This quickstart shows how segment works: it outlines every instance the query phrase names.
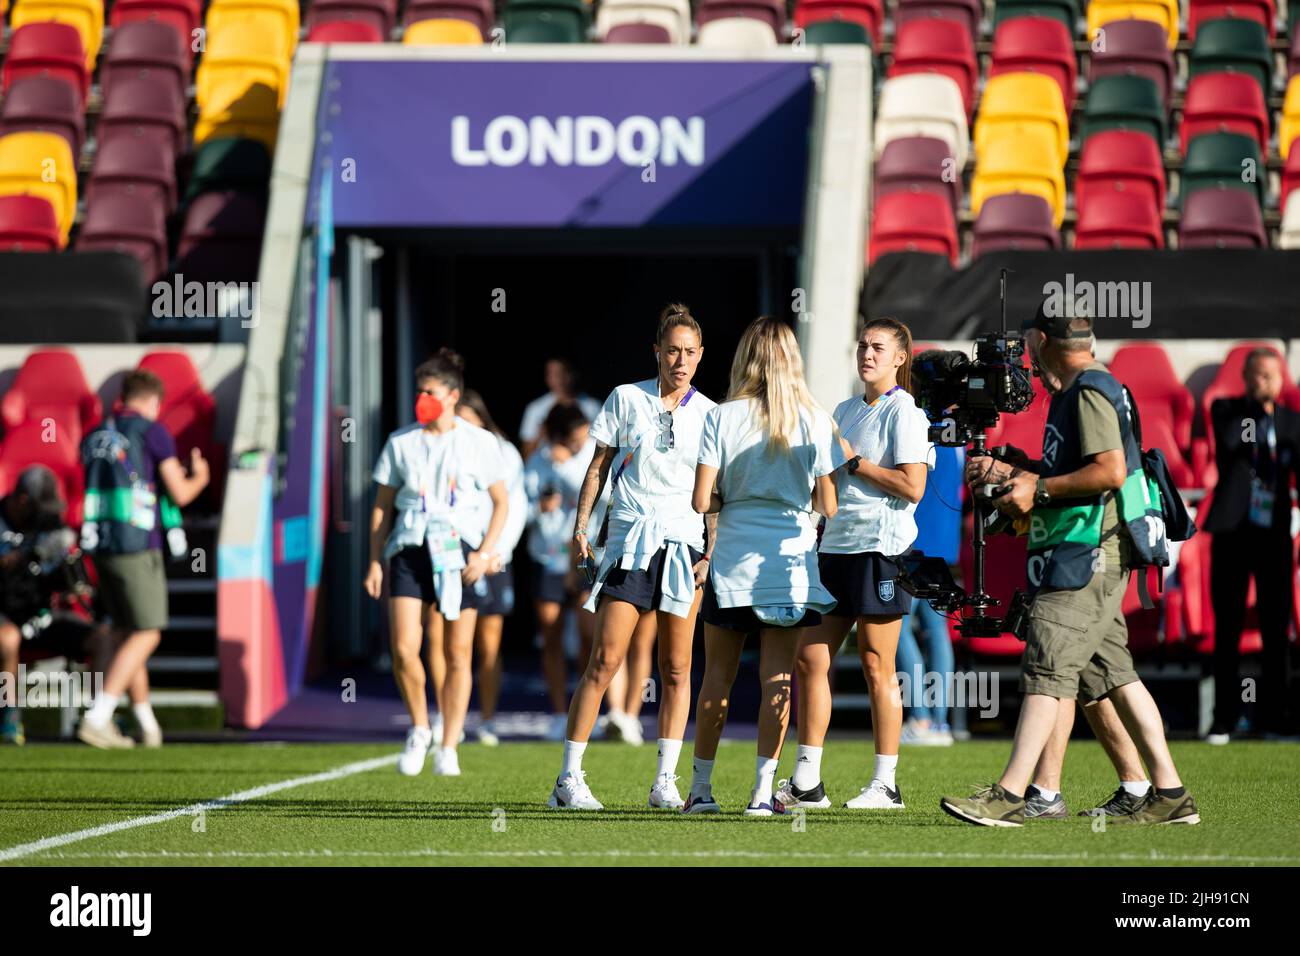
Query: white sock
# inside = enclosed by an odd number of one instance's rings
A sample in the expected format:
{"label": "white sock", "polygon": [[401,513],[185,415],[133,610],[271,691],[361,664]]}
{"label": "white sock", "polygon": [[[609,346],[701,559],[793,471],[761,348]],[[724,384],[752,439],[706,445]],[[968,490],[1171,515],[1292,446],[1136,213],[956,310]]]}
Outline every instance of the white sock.
{"label": "white sock", "polygon": [[147,702],[134,704],[132,710],[141,730],[150,732],[160,730],[151,703]]}
{"label": "white sock", "polygon": [[96,698],[85,714],[85,719],[88,723],[99,726],[104,726],[110,721],[118,703],[119,696],[103,693]]}
{"label": "white sock", "polygon": [[779,761],[774,757],[761,757],[756,758],[756,773],[753,803],[760,803],[770,801],[772,797],[775,777]]}
{"label": "white sock", "polygon": [[1121,781],[1121,787],[1129,794],[1136,797],[1144,796],[1150,790],[1151,786],[1150,781],[1145,779],[1138,781]]}
{"label": "white sock", "polygon": [[797,752],[797,758],[791,782],[793,786],[802,791],[810,790],[819,783],[821,778],[820,769],[823,751],[823,747],[816,747],[799,744]]}
{"label": "white sock", "polygon": [[872,780],[880,781],[892,790],[896,788],[896,769],[898,761],[898,755],[888,755],[876,754]]}
{"label": "white sock", "polygon": [[667,776],[675,773],[683,743],[681,739],[658,738],[658,746],[657,777]]}
{"label": "white sock", "polygon": [[711,778],[715,761],[695,757],[692,763],[692,779],[690,793],[697,796],[703,796],[711,794]]}
{"label": "white sock", "polygon": [[588,742],[580,742],[566,739],[564,743],[563,758],[561,776],[573,772],[579,772],[582,768],[582,758]]}
{"label": "white sock", "polygon": [[1054,801],[1059,795],[1059,791],[1055,790],[1050,790],[1037,784],[1030,784],[1038,793],[1042,797],[1049,802]]}

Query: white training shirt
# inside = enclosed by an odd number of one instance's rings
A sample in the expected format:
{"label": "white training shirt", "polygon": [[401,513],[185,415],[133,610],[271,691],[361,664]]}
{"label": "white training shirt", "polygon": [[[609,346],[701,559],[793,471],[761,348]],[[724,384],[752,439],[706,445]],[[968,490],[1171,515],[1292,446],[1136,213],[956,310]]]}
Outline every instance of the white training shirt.
{"label": "white training shirt", "polygon": [[[861,477],[842,473],[837,476],[838,512],[827,523],[819,548],[824,553],[851,554],[877,552],[890,557],[901,555],[911,547],[918,534],[915,518],[916,504],[892,495]],[[928,437],[929,420],[907,391],[899,389],[868,404],[860,394],[840,403],[832,414],[837,426],[856,454],[866,460],[887,468],[909,463],[925,463],[931,471],[934,466],[933,446]]]}
{"label": "white training shirt", "polygon": [[824,612],[834,607],[835,600],[820,583],[816,551],[817,520],[811,501],[815,479],[831,473],[846,460],[835,436],[832,418],[821,409],[801,412],[801,424],[788,453],[771,453],[766,436],[758,424],[756,403],[747,399],[723,403],[708,413],[700,445],[699,463],[719,468],[718,489],[724,503],[718,519],[717,540],[709,569],[719,607],[805,607]]}
{"label": "white training shirt", "polygon": [[[522,441],[529,442],[543,439],[542,428],[545,420],[556,403],[557,399],[553,392],[548,393],[532,401],[526,406],[522,416],[519,435]],[[575,402],[590,422],[601,412],[600,402],[588,395],[582,394],[576,397]]]}
{"label": "white training shirt", "polygon": [[[544,443],[528,459],[525,466],[525,487],[529,503],[528,554],[549,572],[564,573],[569,569],[571,540],[574,530],[578,500],[586,472],[594,455],[596,441],[589,437],[584,449],[562,462],[555,462],[550,443]],[[550,512],[541,512],[539,506],[541,491],[549,487],[563,495],[560,507]],[[604,513],[603,503],[597,502],[587,528],[589,540],[594,541]]]}

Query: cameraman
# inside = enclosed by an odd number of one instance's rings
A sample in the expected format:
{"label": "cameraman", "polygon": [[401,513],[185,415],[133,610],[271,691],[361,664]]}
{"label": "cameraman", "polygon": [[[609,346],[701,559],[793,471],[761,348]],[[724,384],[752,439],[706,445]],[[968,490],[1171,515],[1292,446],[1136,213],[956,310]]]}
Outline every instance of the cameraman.
{"label": "cameraman", "polygon": [[[1013,448],[1001,461],[985,456],[969,459],[965,477],[975,491],[988,484],[999,486],[992,504],[1002,516],[1030,535],[1028,578],[1032,598],[1020,688],[1025,694],[1009,762],[998,782],[968,797],[943,797],[940,807],[960,820],[984,826],[1022,826],[1031,775],[1058,777],[1078,698],[1121,779],[1133,782],[1133,740],[1156,787],[1135,798],[1124,786],[1100,812],[1116,823],[1199,823],[1195,802],[1183,786],[1168,749],[1158,708],[1133,668],[1121,606],[1127,587],[1125,527],[1119,519],[1116,495],[1127,479],[1129,461],[1141,461],[1131,427],[1123,427],[1119,414],[1128,415],[1127,395],[1094,356],[1093,324],[1090,317],[1048,316],[1042,306],[1025,325],[1025,344],[1035,372],[1051,397],[1040,462]],[[1029,815],[1064,817],[1064,803],[1053,812]]]}

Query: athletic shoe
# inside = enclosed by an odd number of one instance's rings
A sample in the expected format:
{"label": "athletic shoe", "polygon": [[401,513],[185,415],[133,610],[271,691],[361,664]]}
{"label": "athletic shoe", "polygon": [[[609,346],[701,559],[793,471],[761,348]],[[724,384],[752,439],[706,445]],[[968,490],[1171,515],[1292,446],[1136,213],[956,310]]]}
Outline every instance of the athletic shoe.
{"label": "athletic shoe", "polygon": [[915,746],[936,746],[938,742],[930,725],[924,724],[914,718],[910,718],[903,723],[900,735],[900,744]]}
{"label": "athletic shoe", "polygon": [[643,730],[639,719],[623,712],[620,726],[623,742],[632,746],[640,746],[644,744]]}
{"label": "athletic shoe", "polygon": [[499,738],[496,733],[493,721],[489,720],[481,723],[475,733],[475,738],[477,742],[485,746],[498,746],[500,742]]}
{"label": "athletic shoe", "polygon": [[1036,786],[1031,786],[1027,792],[1025,804],[1025,819],[1063,819],[1069,816],[1068,806],[1060,792],[1053,799],[1047,800]]}
{"label": "athletic shoe", "polygon": [[931,737],[935,746],[952,746],[955,741],[955,737],[948,724],[941,724],[936,726],[932,724],[930,729],[931,733]]}
{"label": "athletic shoe", "polygon": [[78,725],[76,733],[79,740],[99,749],[132,749],[135,745],[135,741],[121,732],[114,722],[110,720],[104,724],[92,724],[83,717]]}
{"label": "athletic shoe", "polygon": [[794,809],[823,809],[830,808],[832,804],[826,795],[823,783],[819,781],[815,787],[807,790],[800,790],[789,780],[780,780],[774,798],[774,805],[779,804],[781,808],[779,812],[787,812]]}
{"label": "athletic shoe", "polygon": [[1231,736],[1227,727],[1216,722],[1211,728],[1205,739],[1208,744],[1219,746],[1227,745],[1231,740]]}
{"label": "athletic shoe", "polygon": [[717,814],[721,812],[720,807],[710,792],[703,795],[690,794],[687,799],[681,813],[688,814]]}
{"label": "athletic shoe", "polygon": [[1185,792],[1179,797],[1165,797],[1152,789],[1143,800],[1140,806],[1129,813],[1115,816],[1107,822],[1112,825],[1127,824],[1149,824],[1154,825],[1177,824],[1195,825],[1200,823],[1200,816],[1195,802],[1190,793]]}
{"label": "athletic shoe", "polygon": [[567,733],[567,714],[553,714],[549,719],[547,727],[543,735],[543,739],[549,741],[556,742],[565,741]]}
{"label": "athletic shoe", "polygon": [[438,747],[435,751],[432,766],[432,774],[440,776],[461,776],[461,771],[458,760],[458,753],[454,748]]}
{"label": "athletic shoe", "polygon": [[17,746],[24,746],[26,741],[24,728],[21,718],[21,712],[15,708],[9,707],[0,712],[0,744],[11,744]]}
{"label": "athletic shoe", "polygon": [[649,794],[648,805],[652,808],[675,809],[682,809],[684,804],[675,782],[679,777],[674,774],[660,774],[656,779]]}
{"label": "athletic shoe", "polygon": [[1152,792],[1149,788],[1146,794],[1138,796],[1133,795],[1120,786],[1106,802],[1096,807],[1079,812],[1078,816],[1105,816],[1112,817],[1131,814],[1143,803]]}
{"label": "athletic shoe", "polygon": [[404,750],[397,764],[397,769],[401,774],[409,776],[416,776],[422,771],[427,753],[432,739],[430,729],[416,726],[411,728],[407,735]]}
{"label": "athletic shoe", "polygon": [[562,809],[591,810],[603,810],[603,806],[594,796],[585,781],[586,771],[572,771],[559,777],[548,800],[548,807]]}
{"label": "athletic shoe", "polygon": [[[442,714],[435,714],[431,722],[432,741],[437,745],[441,745],[444,731],[444,720]],[[466,733],[463,725],[458,739],[458,743],[464,743],[466,740]]]}
{"label": "athletic shoe", "polygon": [[1025,800],[1012,798],[1003,787],[995,783],[978,790],[969,797],[943,797],[940,802],[941,809],[960,820],[977,825],[996,827],[1022,827],[1025,819]]}
{"label": "athletic shoe", "polygon": [[751,794],[750,802],[744,810],[743,815],[750,817],[771,817],[781,812],[773,798],[760,802],[756,800],[756,794]]}
{"label": "athletic shoe", "polygon": [[148,749],[159,749],[163,744],[163,736],[161,728],[156,724],[152,727],[148,729],[141,727],[141,741],[142,746]]}
{"label": "athletic shoe", "polygon": [[845,807],[851,809],[905,809],[899,789],[892,789],[879,780],[874,779],[860,791],[859,795],[846,802]]}

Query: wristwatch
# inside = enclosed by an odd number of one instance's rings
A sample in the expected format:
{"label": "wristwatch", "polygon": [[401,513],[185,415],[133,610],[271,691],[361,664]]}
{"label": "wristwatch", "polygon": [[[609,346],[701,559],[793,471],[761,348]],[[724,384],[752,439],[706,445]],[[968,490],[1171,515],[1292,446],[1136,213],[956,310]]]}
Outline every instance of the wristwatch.
{"label": "wristwatch", "polygon": [[1051,496],[1047,490],[1046,485],[1046,479],[1040,477],[1037,481],[1036,491],[1034,497],[1034,506],[1040,506],[1048,504],[1051,500]]}
{"label": "wristwatch", "polygon": [[856,474],[859,465],[861,461],[861,455],[856,455],[847,461],[843,467],[846,471],[847,474],[852,475]]}

